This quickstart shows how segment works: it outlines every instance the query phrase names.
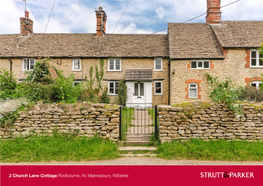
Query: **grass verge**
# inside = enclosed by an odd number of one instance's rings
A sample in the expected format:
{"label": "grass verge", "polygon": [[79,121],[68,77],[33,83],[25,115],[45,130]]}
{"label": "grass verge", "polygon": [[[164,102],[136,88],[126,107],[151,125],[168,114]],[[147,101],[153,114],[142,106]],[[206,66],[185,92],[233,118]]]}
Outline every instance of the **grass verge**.
{"label": "grass verge", "polygon": [[158,146],[157,157],[165,159],[181,159],[202,160],[210,160],[233,161],[263,161],[263,142],[233,141],[220,140],[216,141],[205,141],[196,139],[192,139],[189,141],[182,142],[178,141],[168,142]]}
{"label": "grass verge", "polygon": [[12,140],[1,140],[0,147],[0,162],[38,162],[61,161],[77,161],[98,160],[113,159],[119,157],[116,144],[108,140],[104,140],[100,138],[96,137],[91,138],[81,137],[74,137],[67,135],[55,135],[51,136],[32,136],[26,139],[20,138],[16,138]]}

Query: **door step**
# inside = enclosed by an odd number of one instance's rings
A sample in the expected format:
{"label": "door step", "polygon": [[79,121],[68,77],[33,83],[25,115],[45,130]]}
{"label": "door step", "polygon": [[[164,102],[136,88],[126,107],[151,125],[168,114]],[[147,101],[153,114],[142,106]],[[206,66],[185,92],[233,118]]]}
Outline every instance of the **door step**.
{"label": "door step", "polygon": [[127,142],[128,141],[149,141],[150,143],[151,137],[152,136],[136,136],[132,135],[134,136],[128,135],[126,137]]}
{"label": "door step", "polygon": [[121,151],[155,151],[158,149],[155,147],[151,147],[137,146],[125,146],[123,147],[119,147],[118,150]]}
{"label": "door step", "polygon": [[121,156],[128,157],[154,157],[157,155],[155,154],[120,154]]}
{"label": "door step", "polygon": [[124,145],[128,146],[131,145],[129,146],[136,145],[150,145],[150,141],[126,141],[125,140]]}

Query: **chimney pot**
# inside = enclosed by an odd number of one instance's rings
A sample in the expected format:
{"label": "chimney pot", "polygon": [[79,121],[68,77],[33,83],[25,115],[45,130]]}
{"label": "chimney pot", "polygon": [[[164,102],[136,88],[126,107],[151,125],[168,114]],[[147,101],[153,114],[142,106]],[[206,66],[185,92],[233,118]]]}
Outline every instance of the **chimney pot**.
{"label": "chimney pot", "polygon": [[28,18],[29,18],[29,12],[27,11],[25,11],[25,17]]}

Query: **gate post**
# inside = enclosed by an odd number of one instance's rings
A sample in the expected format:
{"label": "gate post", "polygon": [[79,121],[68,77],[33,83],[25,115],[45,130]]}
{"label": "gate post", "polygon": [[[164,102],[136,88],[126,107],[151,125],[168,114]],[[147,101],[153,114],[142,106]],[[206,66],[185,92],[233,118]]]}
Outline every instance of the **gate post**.
{"label": "gate post", "polygon": [[155,137],[158,138],[158,130],[159,132],[158,127],[158,118],[157,120],[158,110],[157,112],[158,108],[157,110],[157,105],[155,105]]}
{"label": "gate post", "polygon": [[119,109],[120,109],[119,123],[119,137],[120,141],[122,138],[121,134],[122,130],[121,132],[122,128],[121,124],[122,118],[122,112],[121,114],[122,110],[122,108],[121,105]]}

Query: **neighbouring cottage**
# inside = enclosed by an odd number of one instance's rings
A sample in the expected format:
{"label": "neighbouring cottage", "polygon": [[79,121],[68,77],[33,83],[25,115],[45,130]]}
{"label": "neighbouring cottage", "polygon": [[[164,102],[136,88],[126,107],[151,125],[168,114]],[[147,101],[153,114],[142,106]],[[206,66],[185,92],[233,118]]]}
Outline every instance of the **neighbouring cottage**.
{"label": "neighbouring cottage", "polygon": [[146,103],[155,105],[187,102],[206,101],[211,100],[207,94],[208,84],[205,77],[205,73],[220,77],[234,77],[238,84],[242,82],[246,85],[259,87],[263,71],[263,58],[258,49],[263,41],[263,21],[221,21],[220,0],[207,0],[207,9],[206,23],[168,23],[168,34],[106,34],[106,27],[107,15],[101,6],[96,12],[97,24],[96,34],[49,34],[33,33],[33,22],[29,17],[29,13],[25,11],[25,17],[20,18],[21,26],[21,34],[0,34],[0,68],[10,69],[22,81],[25,77],[24,72],[32,69],[38,57],[52,57],[56,68],[63,70],[66,75],[74,72],[76,82],[84,81],[85,76],[89,76],[89,70],[91,66],[99,65],[99,60],[104,59],[104,72],[103,87],[108,89],[111,103],[117,103],[118,93],[118,84],[121,79],[125,78],[127,86],[127,103],[136,104]]}

